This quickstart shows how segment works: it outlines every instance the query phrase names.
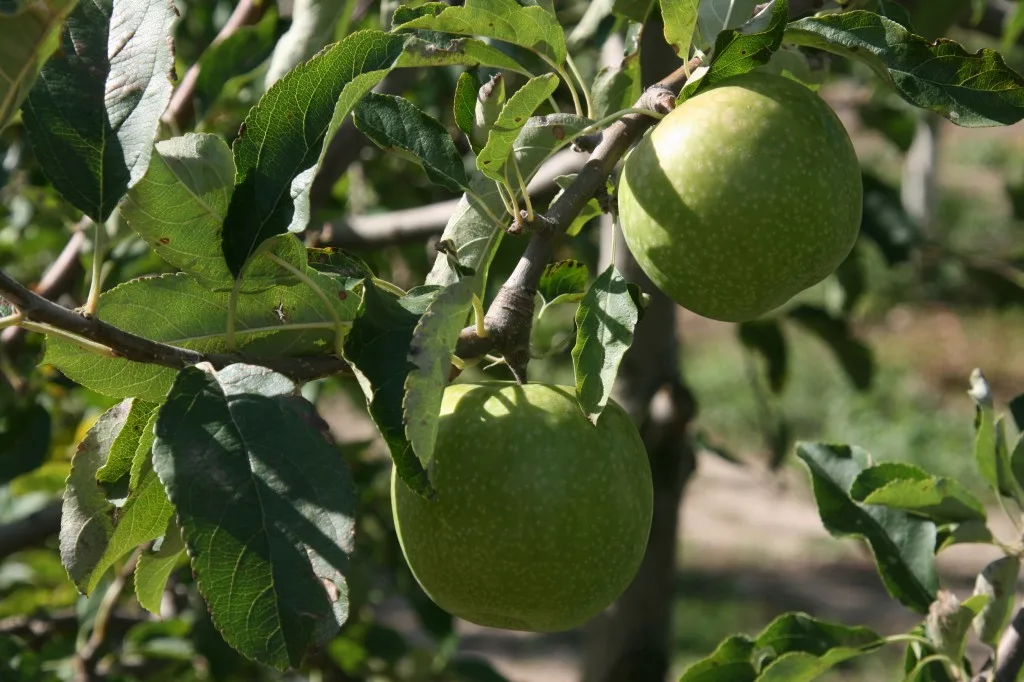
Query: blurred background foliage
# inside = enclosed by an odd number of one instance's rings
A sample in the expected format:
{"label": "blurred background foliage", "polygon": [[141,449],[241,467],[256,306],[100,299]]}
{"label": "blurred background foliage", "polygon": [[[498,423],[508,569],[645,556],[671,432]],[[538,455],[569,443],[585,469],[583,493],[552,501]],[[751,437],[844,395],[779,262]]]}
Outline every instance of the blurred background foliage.
{"label": "blurred background foliage", "polygon": [[[706,653],[729,632],[757,630],[779,612],[796,608],[889,631],[913,620],[889,602],[863,553],[829,539],[818,523],[803,474],[785,455],[796,438],[858,443],[879,458],[907,460],[981,489],[970,454],[973,436],[966,378],[973,367],[983,367],[997,398],[1005,401],[1024,385],[1024,161],[1021,127],[965,130],[910,109],[862,67],[810,54],[810,66],[829,71],[820,90],[849,127],[863,165],[867,191],[864,237],[840,272],[788,306],[816,305],[847,319],[854,338],[867,345],[874,360],[869,378],[851,379],[834,350],[796,323],[782,325],[788,348],[784,383],[773,388],[767,370],[780,361],[743,344],[735,326],[680,314],[684,375],[700,406],[695,428],[705,445],[684,506],[674,628],[674,670]],[[529,637],[459,625],[422,595],[404,564],[393,531],[388,498],[389,464],[352,383],[329,379],[306,388],[341,441],[362,495],[351,589],[354,615],[336,639],[298,672],[283,675],[245,662],[219,639],[184,566],[175,573],[159,622],[126,598],[109,623],[119,647],[105,659],[106,680],[502,680],[570,680],[582,655],[580,634]],[[79,597],[64,573],[56,547],[54,501],[62,491],[74,445],[112,400],[78,387],[47,367],[37,368],[42,339],[32,335],[4,339],[0,392],[0,595],[0,680],[73,679],[72,652],[88,635],[103,588],[90,599]],[[0,267],[22,282],[37,282],[62,252],[79,218],[41,176],[19,123],[0,131]],[[318,219],[327,226],[355,215],[385,214],[455,198],[412,165],[357,139],[358,151],[346,171],[322,190]],[[239,54],[221,51],[222,82],[214,78],[198,102],[196,128],[233,140],[247,111],[262,94],[273,43],[289,28],[289,2],[267,11]],[[201,56],[235,7],[230,0],[175,0],[181,16],[176,32],[177,73],[182,75]],[[382,276],[406,288],[421,282],[434,256],[432,238],[352,248]],[[454,68],[404,71],[396,88],[455,132],[450,105],[458,73]],[[112,231],[104,287],[168,268],[141,240],[123,228]],[[386,25],[393,2],[347,1],[334,33]],[[577,44],[580,68],[589,79],[599,66],[601,44],[617,27],[607,20]],[[597,220],[561,251],[597,270],[601,235]],[[572,328],[571,311],[555,309],[536,327],[536,346],[550,349]],[[58,300],[73,307],[83,301],[90,251],[87,243]],[[536,361],[531,375],[571,383],[569,350]],[[490,278],[493,294],[526,245],[521,239],[505,239]],[[881,680],[894,661],[882,658],[833,674],[832,679]],[[1002,46],[1003,37],[956,25],[948,33],[971,49]],[[569,0],[557,3],[563,25],[575,25],[591,3]],[[1011,67],[1024,72],[1024,49],[1017,42],[1002,51]],[[923,182],[933,195],[922,203],[912,193]],[[912,161],[924,144],[930,163]],[[648,82],[669,70],[661,63]],[[507,379],[501,366],[486,373]],[[954,561],[943,570],[959,575]]]}

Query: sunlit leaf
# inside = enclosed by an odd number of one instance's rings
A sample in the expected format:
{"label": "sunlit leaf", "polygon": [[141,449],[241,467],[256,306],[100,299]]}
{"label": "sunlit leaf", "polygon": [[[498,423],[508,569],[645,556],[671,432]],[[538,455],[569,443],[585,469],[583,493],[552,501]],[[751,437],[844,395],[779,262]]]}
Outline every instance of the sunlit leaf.
{"label": "sunlit leaf", "polygon": [[525,84],[508,99],[488,135],[487,142],[476,158],[476,166],[484,175],[498,182],[508,182],[514,186],[516,182],[514,171],[505,167],[518,135],[536,110],[558,87],[559,79],[556,74],[546,74],[532,79]]}
{"label": "sunlit leaf", "polygon": [[955,41],[943,38],[933,42],[912,33],[896,22],[864,9],[841,13],[817,15],[793,22],[786,30],[786,42],[830,51],[867,64],[905,99],[916,106],[930,110],[961,126],[972,127],[1014,124],[1024,118],[1024,78],[1007,66],[999,54],[987,48],[971,54]]}
{"label": "sunlit leaf", "polygon": [[633,341],[633,331],[638,319],[638,309],[628,290],[626,281],[611,264],[591,285],[582,299],[576,314],[577,333],[575,346],[572,350],[577,399],[589,419],[596,423],[610,397],[621,359]]}

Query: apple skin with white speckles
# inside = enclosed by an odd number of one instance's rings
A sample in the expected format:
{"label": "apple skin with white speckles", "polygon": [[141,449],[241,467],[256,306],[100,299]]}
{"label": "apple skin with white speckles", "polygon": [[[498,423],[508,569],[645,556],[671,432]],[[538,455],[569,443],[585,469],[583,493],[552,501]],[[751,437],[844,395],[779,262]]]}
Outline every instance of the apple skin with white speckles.
{"label": "apple skin with white speckles", "polygon": [[589,422],[576,401],[573,388],[535,383],[484,382],[449,386],[445,393],[430,476],[437,495],[429,500],[410,490],[394,473],[392,477],[392,512],[403,552],[417,581],[437,604],[457,617],[485,626],[539,632],[553,632],[577,627],[598,614],[625,590],[640,567],[649,535],[653,503],[652,477],[643,442],[629,417],[619,405],[610,402],[595,425]]}
{"label": "apple skin with white speckles", "polygon": [[705,317],[732,322],[751,320],[776,308],[832,273],[852,250],[861,222],[863,189],[858,160],[849,137],[838,117],[819,96],[798,82],[772,74],[750,73],[728,79],[684,102],[664,118],[627,158],[619,185],[618,202],[622,230],[629,249],[652,282],[682,306]]}

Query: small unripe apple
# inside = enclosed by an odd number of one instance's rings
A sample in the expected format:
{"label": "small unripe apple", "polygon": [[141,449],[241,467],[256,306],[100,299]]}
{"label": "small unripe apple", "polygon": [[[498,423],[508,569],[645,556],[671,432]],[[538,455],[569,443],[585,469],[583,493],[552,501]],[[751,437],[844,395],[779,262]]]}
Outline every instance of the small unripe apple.
{"label": "small unripe apple", "polygon": [[747,321],[770,311],[831,274],[851,251],[859,230],[862,210],[862,181],[855,150],[839,118],[819,96],[796,81],[772,74],[750,73],[728,79],[684,102],[664,118],[628,156],[617,192],[621,226],[629,249],[652,282],[683,307],[706,317],[727,321]]}
{"label": "small unripe apple", "polygon": [[629,416],[617,405],[610,402],[594,426],[581,411],[571,387],[497,382],[452,385],[445,392],[430,477],[436,494],[431,500],[414,493],[393,473],[392,496],[394,520],[405,558],[419,584],[437,604],[457,617],[485,626],[540,632],[560,631],[580,625],[602,611],[626,589],[639,568],[649,535],[653,501],[651,472],[643,443]]}

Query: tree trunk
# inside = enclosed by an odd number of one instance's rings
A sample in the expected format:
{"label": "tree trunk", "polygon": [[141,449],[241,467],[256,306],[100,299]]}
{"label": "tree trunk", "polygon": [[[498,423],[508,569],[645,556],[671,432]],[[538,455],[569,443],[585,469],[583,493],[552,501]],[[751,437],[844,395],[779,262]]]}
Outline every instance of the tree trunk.
{"label": "tree trunk", "polygon": [[[649,454],[654,482],[654,508],[651,532],[646,554],[636,578],[619,600],[604,614],[590,625],[585,634],[584,682],[663,682],[670,664],[671,620],[676,572],[676,551],[678,539],[678,512],[684,486],[695,468],[694,451],[686,429],[695,412],[694,399],[683,382],[679,362],[679,340],[676,328],[677,306],[652,285],[633,260],[621,239],[618,235],[615,260],[620,272],[630,281],[636,282],[653,297],[636,332],[632,347],[623,360],[615,390],[615,399],[629,412],[640,429]],[[609,261],[611,225],[605,225],[604,261]]]}

